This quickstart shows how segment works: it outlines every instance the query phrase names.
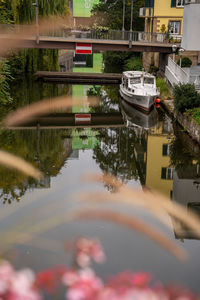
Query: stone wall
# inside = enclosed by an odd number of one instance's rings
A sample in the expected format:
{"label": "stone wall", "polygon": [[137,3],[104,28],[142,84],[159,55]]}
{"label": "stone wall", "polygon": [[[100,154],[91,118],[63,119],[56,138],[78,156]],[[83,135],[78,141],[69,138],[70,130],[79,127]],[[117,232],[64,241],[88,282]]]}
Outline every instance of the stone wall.
{"label": "stone wall", "polygon": [[142,60],[144,69],[147,71],[149,71],[149,67],[152,65],[156,65],[154,66],[159,67],[159,53],[155,52],[143,52],[143,56]]}
{"label": "stone wall", "polygon": [[197,124],[189,115],[183,114],[177,111],[174,111],[174,116],[177,120],[180,125],[185,129],[192,138],[200,144],[200,125]]}

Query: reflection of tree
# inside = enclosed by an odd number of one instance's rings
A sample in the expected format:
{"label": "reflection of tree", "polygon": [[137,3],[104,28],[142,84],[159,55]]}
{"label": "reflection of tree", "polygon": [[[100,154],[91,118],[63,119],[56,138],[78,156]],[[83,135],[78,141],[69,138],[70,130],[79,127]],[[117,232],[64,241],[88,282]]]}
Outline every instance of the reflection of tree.
{"label": "reflection of tree", "polygon": [[170,145],[170,161],[171,165],[175,167],[176,170],[182,170],[193,164],[193,160],[198,159],[199,161],[199,157],[192,150],[190,146],[191,140],[191,138],[185,133],[180,131],[180,128],[174,128],[175,132],[175,138]]}
{"label": "reflection of tree", "polygon": [[96,107],[92,108],[92,111],[95,112],[100,112],[104,113],[113,112],[119,112],[119,87],[118,85],[115,85],[111,86],[107,86],[101,87],[97,89],[94,88],[89,91],[92,93],[99,93],[96,95],[100,97],[100,104]]}
{"label": "reflection of tree", "polygon": [[22,157],[40,169],[44,174],[46,181],[37,182],[35,179],[28,178],[20,173],[0,167],[0,188],[2,191],[0,197],[5,202],[9,203],[15,200],[19,201],[21,196],[25,193],[27,189],[37,187],[35,186],[43,187],[50,177],[58,174],[66,159],[71,152],[71,142],[64,144],[63,136],[67,134],[65,130],[58,131],[54,130],[45,130],[38,132],[37,130],[13,131],[4,130],[0,132],[0,148]]}
{"label": "reflection of tree", "polygon": [[114,175],[118,178],[120,178],[124,181],[130,180],[134,178],[135,180],[138,179],[138,172],[136,166],[136,162],[134,154],[135,140],[135,135],[134,131],[127,128],[114,128],[112,129],[102,129],[101,133],[103,137],[102,136],[101,144],[97,146],[94,150],[93,157],[99,165],[103,172]]}

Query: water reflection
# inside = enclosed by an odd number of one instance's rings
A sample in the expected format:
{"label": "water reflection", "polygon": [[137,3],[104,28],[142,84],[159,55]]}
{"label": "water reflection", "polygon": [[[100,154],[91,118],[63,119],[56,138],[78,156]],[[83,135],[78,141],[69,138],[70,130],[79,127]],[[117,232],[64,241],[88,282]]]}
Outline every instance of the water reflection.
{"label": "water reflection", "polygon": [[[0,148],[15,154],[20,157],[22,157],[40,169],[44,174],[44,179],[38,181],[31,178],[28,178],[20,173],[0,166],[0,184],[1,192],[0,199],[2,199],[3,203],[10,203],[15,200],[19,201],[26,191],[35,188],[50,188],[50,178],[53,176],[57,176],[60,170],[65,163],[67,157],[69,157],[72,151],[72,145],[71,140],[67,140],[63,138],[63,135],[70,134],[70,131],[59,130],[59,132],[54,130],[2,130],[0,133]],[[54,146],[52,148],[52,142]]]}
{"label": "water reflection", "polygon": [[[100,106],[86,112],[93,114],[117,114],[123,116],[123,121],[119,127],[115,124],[106,126],[102,122],[101,127],[83,126],[83,128],[77,126],[66,129],[44,129],[37,127],[33,129],[0,131],[0,147],[24,158],[40,168],[45,173],[45,180],[38,182],[27,178],[18,173],[0,167],[0,178],[1,198],[4,203],[14,203],[9,206],[3,205],[0,216],[1,231],[3,243],[0,248],[1,253],[7,248],[17,252],[18,258],[13,259],[18,266],[31,266],[36,269],[66,262],[66,255],[62,249],[63,242],[77,235],[85,235],[98,236],[107,249],[109,261],[104,270],[100,269],[104,276],[128,268],[139,270],[152,270],[160,280],[176,279],[198,289],[199,287],[198,280],[192,276],[197,265],[199,245],[185,244],[193,254],[190,263],[181,266],[155,246],[122,228],[102,222],[95,222],[91,225],[86,222],[66,222],[66,214],[79,205],[70,200],[71,195],[81,191],[82,184],[79,180],[80,176],[88,172],[107,173],[114,175],[130,185],[134,185],[140,188],[144,186],[150,189],[159,191],[175,201],[181,203],[190,209],[199,210],[199,155],[197,150],[195,153],[192,143],[186,143],[185,139],[180,130],[177,131],[170,119],[161,111],[154,111],[148,116],[131,108],[126,109],[126,104],[120,107],[117,86],[107,86],[99,88],[92,87],[93,92],[97,92],[101,97]],[[170,219],[174,227],[175,237],[180,239],[193,237],[192,232],[188,232],[183,226]],[[74,107],[73,115],[85,107]],[[71,93],[73,89],[69,86],[67,90]],[[113,192],[109,185],[105,187]],[[146,214],[141,217],[147,219]],[[113,248],[116,252],[113,257]],[[89,190],[92,185],[88,184]],[[173,234],[172,230],[169,234]]]}

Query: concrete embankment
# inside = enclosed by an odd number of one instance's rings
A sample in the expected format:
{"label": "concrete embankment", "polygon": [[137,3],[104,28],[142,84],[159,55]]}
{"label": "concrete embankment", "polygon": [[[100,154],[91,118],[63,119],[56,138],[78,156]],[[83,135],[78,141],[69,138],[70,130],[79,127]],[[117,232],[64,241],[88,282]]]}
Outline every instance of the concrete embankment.
{"label": "concrete embankment", "polygon": [[174,109],[174,107],[173,100],[164,100],[162,103],[163,106],[165,110],[169,113],[171,117],[177,121],[191,137],[194,141],[198,142],[199,146],[200,144],[200,125],[199,125],[193,120],[191,116],[185,113],[181,113]]}

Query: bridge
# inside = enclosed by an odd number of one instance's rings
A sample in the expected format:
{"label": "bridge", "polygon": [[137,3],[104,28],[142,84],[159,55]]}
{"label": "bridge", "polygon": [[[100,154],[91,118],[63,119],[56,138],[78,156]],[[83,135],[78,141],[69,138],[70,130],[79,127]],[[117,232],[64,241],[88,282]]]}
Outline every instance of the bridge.
{"label": "bridge", "polygon": [[51,49],[59,49],[76,50],[76,43],[88,43],[92,44],[92,52],[107,51],[118,51],[141,52],[157,52],[165,54],[169,54],[172,53],[172,45],[167,38],[165,33],[154,33],[136,32],[126,31],[124,32],[116,30],[111,30],[104,32],[100,32],[95,30],[81,31],[64,29],[51,32],[45,34],[40,32],[36,35],[31,34],[31,29],[29,34],[23,35],[23,27],[27,31],[28,25],[3,25],[0,29],[3,28],[0,32],[0,39],[2,43],[12,44],[13,40],[15,43],[15,48],[28,48]]}
{"label": "bridge", "polygon": [[108,128],[115,127],[125,127],[125,122],[123,117],[120,112],[113,112],[109,113],[57,113],[46,115],[42,115],[31,119],[30,121],[22,122],[16,126],[9,127],[9,129],[15,130],[22,129],[38,129],[38,127],[42,129],[62,129],[85,128],[101,128],[110,127]]}

